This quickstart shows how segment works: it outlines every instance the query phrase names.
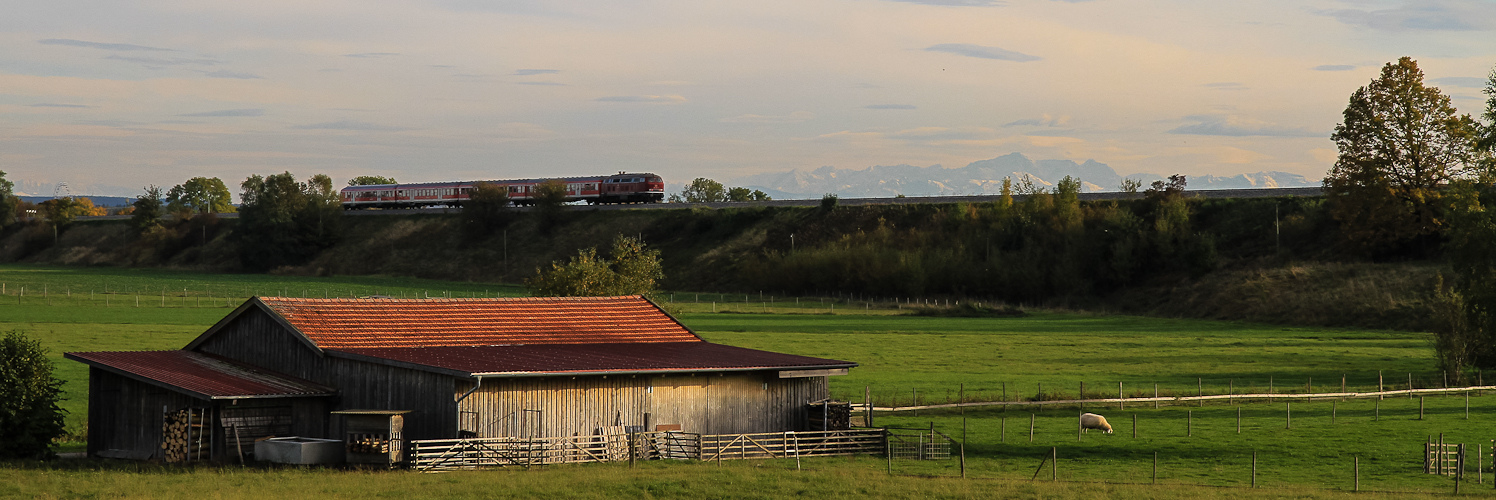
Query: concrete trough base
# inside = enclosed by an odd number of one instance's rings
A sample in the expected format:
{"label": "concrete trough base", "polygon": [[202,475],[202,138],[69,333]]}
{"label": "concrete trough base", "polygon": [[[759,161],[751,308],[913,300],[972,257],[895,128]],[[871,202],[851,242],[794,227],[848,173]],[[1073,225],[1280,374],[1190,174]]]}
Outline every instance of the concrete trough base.
{"label": "concrete trough base", "polygon": [[291,436],[266,439],[253,444],[256,460],[276,463],[306,465],[321,464],[338,464],[344,461],[344,443],[338,440]]}

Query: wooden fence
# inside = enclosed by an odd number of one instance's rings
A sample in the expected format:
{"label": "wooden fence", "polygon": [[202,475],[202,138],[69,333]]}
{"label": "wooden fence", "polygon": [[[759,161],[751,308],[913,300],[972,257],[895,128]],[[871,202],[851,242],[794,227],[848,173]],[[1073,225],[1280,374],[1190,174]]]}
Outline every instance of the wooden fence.
{"label": "wooden fence", "polygon": [[968,402],[909,406],[881,407],[862,404],[854,405],[853,410],[866,413],[868,409],[877,412],[915,411],[919,410],[997,406],[1068,405],[1133,405],[1145,403],[1171,403],[1248,400],[1289,400],[1383,398],[1397,396],[1411,397],[1417,395],[1456,394],[1478,391],[1496,390],[1496,386],[1476,386],[1445,388],[1409,389],[1368,392],[1283,393],[1251,394],[1220,394],[1216,395],[1083,399]]}
{"label": "wooden fence", "polygon": [[412,466],[417,470],[430,472],[452,470],[568,463],[611,462],[638,460],[711,460],[781,458],[878,453],[884,451],[886,431],[879,429],[865,430],[796,432],[717,435],[705,435],[674,431],[582,436],[534,438],[483,438],[412,441]]}

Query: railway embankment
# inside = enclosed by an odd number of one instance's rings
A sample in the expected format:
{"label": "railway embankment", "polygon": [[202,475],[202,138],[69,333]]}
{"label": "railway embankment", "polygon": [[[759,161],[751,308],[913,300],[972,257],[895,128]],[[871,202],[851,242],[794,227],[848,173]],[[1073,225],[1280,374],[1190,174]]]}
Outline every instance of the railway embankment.
{"label": "railway embankment", "polygon": [[[1246,320],[1284,324],[1429,330],[1436,327],[1433,293],[1444,266],[1436,252],[1370,260],[1340,251],[1335,226],[1316,197],[1162,200],[1079,200],[1040,196],[1013,202],[916,203],[851,206],[698,208],[667,210],[597,210],[573,206],[556,217],[516,211],[478,233],[459,213],[425,213],[379,217],[341,217],[330,243],[271,273],[298,275],[378,275],[518,283],[552,261],[566,259],[587,247],[603,247],[617,234],[638,236],[661,253],[669,289],[878,298],[976,300],[1014,304],[1167,316]],[[172,222],[141,234],[125,220],[82,221],[57,230],[44,223],[16,224],[0,232],[0,261],[58,265],[148,267],[244,272],[239,253],[257,243],[252,235],[236,234],[238,220],[209,218]]]}

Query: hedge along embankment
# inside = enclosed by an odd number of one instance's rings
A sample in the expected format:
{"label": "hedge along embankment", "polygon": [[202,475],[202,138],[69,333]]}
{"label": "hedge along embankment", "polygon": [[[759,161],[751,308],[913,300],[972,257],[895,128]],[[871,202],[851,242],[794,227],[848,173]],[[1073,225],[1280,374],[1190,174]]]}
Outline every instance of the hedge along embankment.
{"label": "hedge along embankment", "polygon": [[[273,273],[316,275],[383,275],[478,281],[518,282],[553,260],[567,258],[583,247],[604,246],[617,234],[638,236],[663,253],[667,288],[788,294],[851,294],[864,297],[943,297],[1186,317],[1252,320],[1289,324],[1428,330],[1434,328],[1429,302],[1441,264],[1422,261],[1372,263],[1344,255],[1336,248],[1337,230],[1316,197],[1209,200],[1161,197],[1082,203],[1062,194],[1032,197],[1017,203],[883,205],[827,208],[757,208],[599,211],[575,206],[554,222],[518,212],[491,233],[473,235],[456,215],[344,216],[341,240],[297,265],[278,268]],[[0,262],[181,268],[242,273],[237,249],[253,240],[233,237],[236,220],[207,218],[173,223],[151,233],[134,234],[126,221],[78,222],[55,234],[46,224],[17,224],[0,233]]]}

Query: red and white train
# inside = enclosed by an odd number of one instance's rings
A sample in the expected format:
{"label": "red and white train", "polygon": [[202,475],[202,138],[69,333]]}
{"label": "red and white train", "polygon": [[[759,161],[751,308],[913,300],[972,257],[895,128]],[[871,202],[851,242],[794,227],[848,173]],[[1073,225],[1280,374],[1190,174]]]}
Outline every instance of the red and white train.
{"label": "red and white train", "polygon": [[469,193],[476,184],[484,183],[508,189],[510,201],[517,205],[530,205],[534,203],[535,188],[540,184],[549,181],[561,181],[567,186],[566,202],[583,201],[591,204],[630,203],[655,203],[664,200],[665,185],[661,177],[651,173],[620,173],[616,175],[537,179],[445,182],[350,186],[341,189],[342,205],[346,209],[385,208],[416,208],[432,206],[460,206],[469,199]]}

